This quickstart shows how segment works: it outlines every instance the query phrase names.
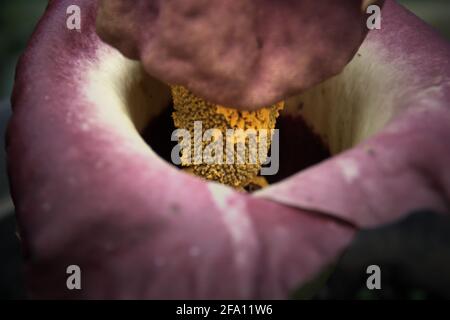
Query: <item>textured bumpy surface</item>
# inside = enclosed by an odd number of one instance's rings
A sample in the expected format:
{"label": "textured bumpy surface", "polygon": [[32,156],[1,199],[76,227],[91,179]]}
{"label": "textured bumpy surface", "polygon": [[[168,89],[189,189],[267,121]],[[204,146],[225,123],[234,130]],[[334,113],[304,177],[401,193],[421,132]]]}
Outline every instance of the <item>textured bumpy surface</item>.
{"label": "textured bumpy surface", "polygon": [[[246,187],[255,180],[260,170],[261,166],[266,160],[272,138],[272,131],[275,127],[276,119],[285,102],[278,103],[272,106],[253,111],[243,111],[212,104],[194,95],[185,88],[180,86],[175,86],[171,88],[175,111],[173,115],[175,126],[179,129],[186,129],[190,134],[190,138],[182,153],[181,164],[194,174],[218,182],[240,189]],[[196,140],[195,122],[202,123]],[[202,139],[208,130],[213,130],[210,138]],[[202,147],[200,153],[196,155],[195,143]],[[210,158],[211,163],[207,163]]]}
{"label": "textured bumpy surface", "polygon": [[[449,45],[430,28],[392,1],[385,2],[382,30],[370,34],[355,61],[365,68],[361,73],[343,73],[346,92],[354,100],[363,96],[359,108],[375,103],[375,111],[392,114],[389,124],[368,141],[321,164],[251,195],[186,174],[162,160],[143,141],[125,114],[125,101],[139,102],[142,75],[136,65],[99,39],[95,32],[96,0],[52,0],[19,64],[13,99],[13,116],[9,127],[7,148],[12,194],[16,208],[25,256],[28,286],[31,297],[44,298],[285,298],[295,289],[313,278],[342,252],[358,228],[395,221],[408,212],[418,208],[429,208],[439,212],[448,212],[450,191],[449,144],[450,128]],[[83,16],[82,32],[66,30],[66,8],[73,4],[80,5]],[[82,291],[68,291],[66,285],[66,267],[75,264],[82,268]]]}
{"label": "textured bumpy surface", "polygon": [[97,30],[102,39],[117,48],[128,57],[141,60],[149,74],[168,83],[183,85],[199,96],[213,103],[245,108],[267,106],[282,100],[287,96],[295,94],[341,71],[353,56],[367,33],[365,9],[369,3],[380,3],[384,1],[340,0],[262,0],[254,1],[202,0],[105,0],[99,2]]}

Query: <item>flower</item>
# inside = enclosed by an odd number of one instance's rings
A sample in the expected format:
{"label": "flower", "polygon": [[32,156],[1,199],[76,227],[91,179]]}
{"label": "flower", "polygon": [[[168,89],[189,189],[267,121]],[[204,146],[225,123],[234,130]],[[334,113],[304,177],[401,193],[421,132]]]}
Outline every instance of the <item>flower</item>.
{"label": "flower", "polygon": [[[394,221],[416,208],[426,208],[445,213],[449,212],[450,176],[450,135],[449,44],[429,27],[392,0],[384,4],[382,29],[370,33],[352,60],[339,75],[325,81],[326,76],[339,71],[351,57],[363,35],[361,30],[338,38],[344,50],[335,52],[326,46],[322,57],[332,65],[325,74],[320,67],[298,71],[303,64],[292,64],[292,75],[284,69],[275,91],[265,88],[255,77],[253,90],[242,90],[239,81],[247,81],[253,69],[245,65],[234,89],[228,80],[233,71],[226,63],[215,71],[225,76],[214,83],[210,74],[205,80],[213,89],[223,82],[222,95],[213,90],[205,99],[217,104],[240,106],[225,101],[241,101],[242,106],[267,105],[285,99],[286,103],[279,120],[290,134],[289,139],[280,139],[291,156],[287,161],[292,165],[291,176],[254,193],[246,193],[184,173],[162,159],[141,137],[145,127],[171,103],[170,87],[147,74],[149,70],[160,76],[166,70],[175,72],[161,79],[173,84],[196,75],[195,70],[158,55],[159,70],[153,65],[155,56],[147,48],[143,62],[147,73],[138,62],[127,59],[117,50],[101,41],[95,31],[97,1],[77,0],[83,15],[81,33],[65,29],[66,9],[74,1],[52,0],[19,63],[13,97],[13,114],[7,136],[10,181],[24,248],[28,283],[33,298],[283,298],[312,279],[347,247],[357,230]],[[334,157],[297,173],[302,151],[295,147],[301,137],[298,129],[304,119],[328,144]],[[310,18],[314,26],[290,30],[289,39],[302,38],[311,31],[318,44],[322,43],[313,31],[323,26],[320,22],[333,19],[332,11],[321,11]],[[82,291],[66,289],[66,268],[77,264],[82,270]],[[126,30],[132,36],[151,36],[155,30],[141,27],[142,33],[134,34],[133,25],[116,24],[117,31]],[[279,9],[275,4],[300,5],[318,1],[263,1],[272,9]],[[216,24],[221,26],[229,19],[235,18],[245,26],[241,16],[232,11]],[[277,53],[272,50],[256,69],[263,70]],[[126,55],[136,57],[138,49],[124,45]],[[303,74],[312,75],[304,82],[292,81]],[[185,49],[195,57],[199,47]],[[200,81],[194,92],[206,92]],[[191,11],[192,19],[201,16],[201,12]],[[344,9],[357,1],[345,1]],[[273,21],[278,26],[281,17],[275,16]],[[325,26],[321,35],[333,30]],[[253,53],[254,43],[245,53]],[[286,16],[294,20],[296,12]]]}
{"label": "flower", "polygon": [[[171,91],[175,110],[173,114],[175,125],[178,129],[184,129],[189,132],[188,143],[182,152],[182,165],[187,167],[189,171],[196,175],[240,189],[253,185],[258,186],[266,186],[267,182],[261,177],[257,177],[262,165],[266,160],[272,134],[279,112],[284,106],[283,102],[267,107],[252,111],[240,111],[236,109],[212,104],[194,95],[184,87],[174,86]],[[202,147],[210,148],[211,152],[202,152],[202,148],[198,148],[200,152],[195,160],[195,141]],[[196,140],[195,124],[199,124],[199,134]],[[209,129],[211,137],[202,140],[201,138],[208,134]],[[225,143],[222,141],[226,137]]]}

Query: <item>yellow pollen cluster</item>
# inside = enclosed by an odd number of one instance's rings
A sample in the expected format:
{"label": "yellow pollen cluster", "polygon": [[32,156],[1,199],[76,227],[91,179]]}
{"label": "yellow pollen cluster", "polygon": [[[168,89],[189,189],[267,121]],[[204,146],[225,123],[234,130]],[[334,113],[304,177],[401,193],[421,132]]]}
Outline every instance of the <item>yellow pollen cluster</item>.
{"label": "yellow pollen cluster", "polygon": [[[283,102],[253,111],[243,111],[210,103],[195,95],[182,86],[171,86],[174,108],[173,117],[175,128],[188,130],[191,137],[191,154],[193,154],[195,143],[201,144],[203,148],[220,138],[227,138],[223,145],[223,163],[193,163],[187,160],[187,155],[181,151],[181,164],[195,175],[240,189],[247,187],[251,184],[264,185],[264,179],[257,176],[267,156],[267,150],[263,156],[258,154],[256,161],[248,161],[252,150],[257,154],[261,149],[257,147],[263,142],[267,145],[266,151],[270,146],[272,135],[272,129],[274,129],[279,112],[284,106]],[[203,134],[210,129],[216,129],[210,141],[204,141]],[[238,162],[239,144],[246,150],[244,161]],[[194,135],[195,122],[201,122],[201,137]],[[248,135],[256,131],[256,140],[251,140]],[[230,158],[234,161],[229,162]]]}

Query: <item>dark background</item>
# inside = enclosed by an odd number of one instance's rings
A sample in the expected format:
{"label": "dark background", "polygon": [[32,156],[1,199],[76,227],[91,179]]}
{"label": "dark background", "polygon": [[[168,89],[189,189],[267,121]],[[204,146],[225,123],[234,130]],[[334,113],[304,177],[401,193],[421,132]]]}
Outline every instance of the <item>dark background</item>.
{"label": "dark background", "polygon": [[[450,275],[449,252],[450,243],[449,238],[450,232],[448,220],[433,214],[419,212],[399,224],[365,232],[359,235],[354,243],[335,268],[331,277],[324,289],[315,298],[357,298],[361,299],[380,298],[402,298],[409,299],[442,298],[448,297],[448,276],[435,276],[438,272]],[[0,0],[0,129],[3,134],[10,114],[9,100],[13,84],[15,65],[48,1],[46,0]],[[5,163],[4,142],[1,138],[0,153],[0,299],[22,298],[26,296],[22,283],[20,249],[15,230],[14,207],[9,196]],[[399,1],[450,39],[450,0],[402,0]],[[369,293],[359,288],[366,283],[360,277],[365,274],[361,268],[375,255],[384,263],[383,270],[387,270],[390,277],[381,293]],[[425,258],[431,263],[423,263],[423,268],[413,269],[407,262],[418,261]],[[385,254],[381,257],[376,255],[381,251]]]}

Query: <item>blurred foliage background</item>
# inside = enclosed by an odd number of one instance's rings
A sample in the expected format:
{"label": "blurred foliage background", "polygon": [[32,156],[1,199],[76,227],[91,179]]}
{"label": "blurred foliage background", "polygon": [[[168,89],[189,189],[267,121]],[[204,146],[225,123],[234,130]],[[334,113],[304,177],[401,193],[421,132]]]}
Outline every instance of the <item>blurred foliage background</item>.
{"label": "blurred foliage background", "polygon": [[[0,62],[0,100],[9,98],[12,87],[15,67],[18,57],[25,47],[28,39],[36,23],[46,7],[47,0],[0,0]],[[450,0],[400,0],[399,2],[405,5],[423,19],[441,31],[446,37],[450,39]]]}

